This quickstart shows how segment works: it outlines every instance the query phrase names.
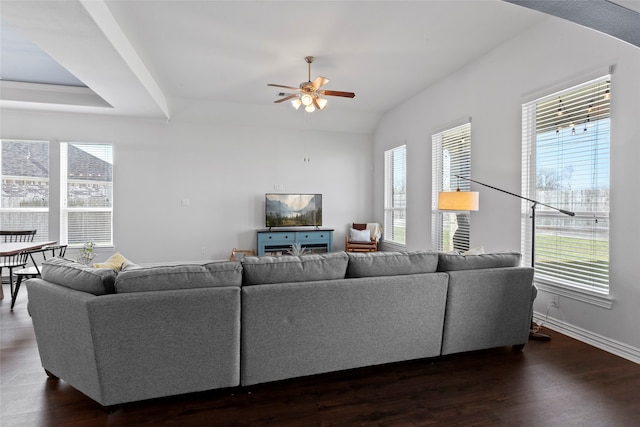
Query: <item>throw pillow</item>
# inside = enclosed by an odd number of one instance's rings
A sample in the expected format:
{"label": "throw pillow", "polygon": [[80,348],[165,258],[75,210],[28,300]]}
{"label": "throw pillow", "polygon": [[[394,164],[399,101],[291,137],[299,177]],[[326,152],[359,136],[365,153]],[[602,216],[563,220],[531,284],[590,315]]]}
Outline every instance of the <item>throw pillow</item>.
{"label": "throw pillow", "polygon": [[480,247],[472,248],[462,253],[462,255],[466,255],[464,256],[471,255],[476,255],[483,254],[485,253],[484,248],[483,246],[478,246]]}
{"label": "throw pillow", "polygon": [[370,231],[365,229],[366,230],[358,230],[351,228],[350,231],[350,241],[355,242],[370,242],[371,238]]}
{"label": "throw pillow", "polygon": [[114,253],[109,259],[102,263],[94,263],[93,266],[95,268],[111,268],[117,271],[122,270],[122,267],[125,262],[130,262],[125,257],[118,252]]}
{"label": "throw pillow", "polygon": [[132,262],[128,260],[122,264],[121,271],[125,271],[134,269],[138,269],[143,268],[143,267]]}

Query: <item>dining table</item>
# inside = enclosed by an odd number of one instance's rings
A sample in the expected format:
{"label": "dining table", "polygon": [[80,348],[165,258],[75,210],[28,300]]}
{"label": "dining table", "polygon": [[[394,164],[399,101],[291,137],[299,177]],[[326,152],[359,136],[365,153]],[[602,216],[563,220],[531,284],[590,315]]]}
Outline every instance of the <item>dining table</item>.
{"label": "dining table", "polygon": [[[0,242],[0,257],[11,256],[18,254],[23,251],[34,250],[40,249],[47,246],[53,245],[57,243],[56,241],[46,241],[42,242]],[[0,299],[4,298],[3,288],[0,285]]]}

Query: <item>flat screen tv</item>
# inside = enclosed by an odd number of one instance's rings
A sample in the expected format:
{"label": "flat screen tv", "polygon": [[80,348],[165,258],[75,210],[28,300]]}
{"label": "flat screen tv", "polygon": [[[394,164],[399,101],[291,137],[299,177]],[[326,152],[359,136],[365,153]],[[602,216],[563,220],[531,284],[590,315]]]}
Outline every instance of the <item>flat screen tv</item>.
{"label": "flat screen tv", "polygon": [[290,227],[313,226],[318,227],[322,225],[322,194],[293,194],[267,193],[265,196],[265,224],[267,228],[276,227]]}

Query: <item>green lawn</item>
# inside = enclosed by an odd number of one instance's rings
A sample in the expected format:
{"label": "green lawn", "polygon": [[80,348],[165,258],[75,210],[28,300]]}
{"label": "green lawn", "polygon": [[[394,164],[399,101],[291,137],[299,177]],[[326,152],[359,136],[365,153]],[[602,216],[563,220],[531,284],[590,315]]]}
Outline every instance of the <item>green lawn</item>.
{"label": "green lawn", "polygon": [[556,253],[560,255],[560,259],[556,258],[555,261],[568,262],[609,262],[609,241],[595,241],[584,239],[571,237],[551,236],[536,236],[536,261],[541,262],[550,261],[549,259],[545,259],[544,255],[539,252],[545,248],[554,248]]}
{"label": "green lawn", "polygon": [[[607,288],[609,281],[609,241],[595,241],[572,237],[550,236],[536,236],[536,269],[539,273],[585,286],[600,288]],[[544,256],[545,248],[553,249],[557,256],[553,259]]]}
{"label": "green lawn", "polygon": [[393,229],[393,233],[391,237],[394,242],[406,244],[406,226],[396,226],[394,225]]}

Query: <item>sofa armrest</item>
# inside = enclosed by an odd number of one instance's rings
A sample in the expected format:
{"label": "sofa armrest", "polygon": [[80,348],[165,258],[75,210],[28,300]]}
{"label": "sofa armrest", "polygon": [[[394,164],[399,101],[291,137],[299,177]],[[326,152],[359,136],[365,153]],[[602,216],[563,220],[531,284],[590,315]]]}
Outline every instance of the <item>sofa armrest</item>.
{"label": "sofa armrest", "polygon": [[101,394],[90,323],[87,308],[87,302],[98,297],[92,294],[56,285],[41,279],[31,279],[25,282],[28,293],[28,310],[31,316],[41,361],[43,368],[58,377],[63,379],[93,399],[99,401]]}
{"label": "sofa armrest", "polygon": [[27,286],[29,290],[29,304],[43,367],[95,400],[105,406],[133,401],[239,385],[240,333],[240,288],[233,286],[92,296],[42,281],[29,282]]}
{"label": "sofa armrest", "polygon": [[491,348],[509,345],[519,345],[527,343],[530,326],[532,305],[537,291],[533,284],[533,269],[528,267],[509,267],[454,271],[449,271],[449,284],[444,327],[442,355],[460,352]]}

